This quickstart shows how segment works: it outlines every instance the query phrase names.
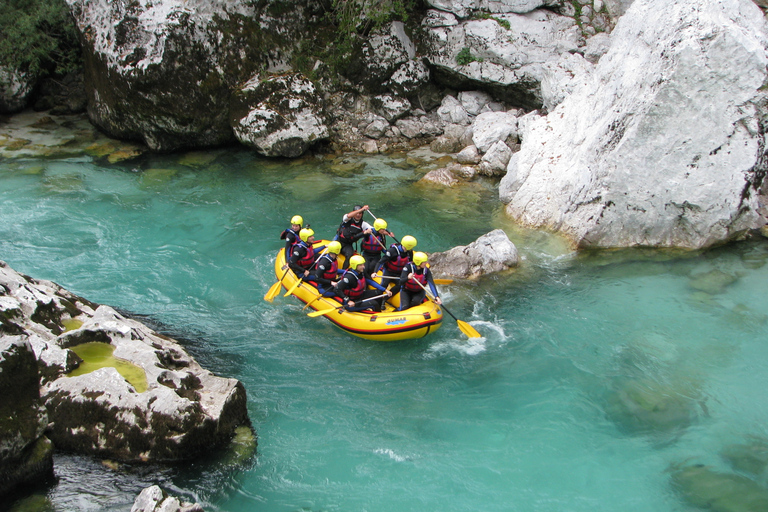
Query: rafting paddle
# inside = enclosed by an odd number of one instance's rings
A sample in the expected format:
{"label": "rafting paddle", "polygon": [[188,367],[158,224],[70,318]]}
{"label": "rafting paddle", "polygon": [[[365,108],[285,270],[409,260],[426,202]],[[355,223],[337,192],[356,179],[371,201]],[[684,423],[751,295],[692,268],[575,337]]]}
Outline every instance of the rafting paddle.
{"label": "rafting paddle", "polygon": [[[433,282],[436,284],[443,285],[447,285],[453,283],[454,279],[443,279],[433,278]],[[399,279],[399,277],[395,276],[378,276],[384,279]]]}
{"label": "rafting paddle", "polygon": [[[439,305],[452,317],[457,321],[458,328],[466,335],[470,338],[478,338],[482,337],[471,325],[464,321],[460,320],[447,309],[443,303]],[[435,298],[432,294],[421,282],[416,279],[412,279],[412,281],[416,282],[426,293],[433,302]]]}
{"label": "rafting paddle", "polygon": [[[343,306],[337,307],[321,310],[314,311],[307,314],[307,316],[312,317],[316,317],[328,314],[337,311],[343,312]],[[360,301],[361,303],[370,301],[387,296],[387,294],[383,294],[368,298],[362,301]]]}
{"label": "rafting paddle", "polygon": [[[302,276],[295,284],[291,286],[284,295],[286,297],[292,294],[300,285],[303,281],[306,276]],[[324,255],[329,249],[325,248],[316,259],[308,270],[312,270],[315,266],[319,260],[319,257]]]}
{"label": "rafting paddle", "polygon": [[283,280],[287,274],[290,269],[291,268],[287,268],[285,272],[278,282],[272,285],[264,297],[264,300],[268,302],[273,302],[274,299],[278,294],[280,290]]}
{"label": "rafting paddle", "polygon": [[[387,231],[388,235],[392,238],[394,239],[397,244],[400,244],[400,242],[391,232]],[[365,210],[376,220],[378,220],[378,216],[377,218],[370,210]],[[386,247],[382,246],[386,251]]]}

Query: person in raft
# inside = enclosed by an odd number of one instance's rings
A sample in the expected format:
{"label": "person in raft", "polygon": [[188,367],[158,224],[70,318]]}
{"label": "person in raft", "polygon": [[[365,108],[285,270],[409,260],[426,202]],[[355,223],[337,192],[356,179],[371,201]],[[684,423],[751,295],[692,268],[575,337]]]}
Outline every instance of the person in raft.
{"label": "person in raft", "polygon": [[[286,240],[285,252],[286,260],[290,258],[293,246],[299,242],[299,233],[302,228],[303,222],[303,218],[299,215],[295,215],[290,219],[291,227],[286,229],[281,233],[280,238]],[[281,268],[284,270],[288,268],[287,263]]]}
{"label": "person in raft", "polygon": [[341,253],[345,258],[342,269],[349,268],[351,256],[355,253],[354,244],[359,239],[372,232],[373,228],[370,224],[363,220],[363,214],[368,209],[368,205],[361,206],[356,204],[352,211],[344,215],[340,226],[337,233],[337,238],[342,247]]}
{"label": "person in raft", "polygon": [[[393,295],[397,293],[400,289],[399,279],[406,264],[412,260],[413,254],[412,249],[417,245],[417,241],[412,235],[406,235],[401,240],[399,244],[392,244],[388,250],[382,255],[374,275],[382,275],[382,283],[386,285],[390,281],[395,280],[395,286],[392,290]],[[379,273],[383,270],[383,274]]]}
{"label": "person in raft", "polygon": [[427,254],[423,252],[415,252],[413,256],[413,261],[406,264],[401,274],[399,282],[400,290],[400,310],[404,310],[418,305],[422,303],[426,296],[426,287],[430,290],[436,304],[442,304],[435,286],[432,273],[427,266],[428,258]]}
{"label": "person in raft", "polygon": [[370,279],[372,274],[374,273],[383,254],[387,247],[386,236],[394,238],[394,234],[387,230],[387,222],[381,218],[377,218],[374,222],[372,232],[362,238],[361,247],[361,252],[366,261],[365,273],[366,277]]}
{"label": "person in raft", "polygon": [[[354,312],[369,309],[376,311],[381,311],[383,302],[383,297],[376,299],[371,298],[384,293],[387,297],[392,297],[392,293],[374,281],[367,281],[364,274],[365,260],[361,255],[353,255],[350,259],[350,266],[343,275],[336,288],[336,295],[343,300],[344,308],[348,311]],[[376,289],[374,290],[367,290],[368,283]]]}
{"label": "person in raft", "polygon": [[341,249],[341,244],[337,241],[331,241],[327,246],[327,252],[319,257],[316,262],[315,267],[310,280],[316,284],[320,293],[325,295],[332,294],[339,281],[339,274],[343,272],[338,267],[337,257]]}
{"label": "person in raft", "polygon": [[314,265],[317,254],[323,251],[326,246],[313,248],[314,238],[314,231],[308,227],[300,230],[299,235],[300,241],[296,244],[293,247],[288,265],[299,278],[307,278],[310,274],[310,272]]}

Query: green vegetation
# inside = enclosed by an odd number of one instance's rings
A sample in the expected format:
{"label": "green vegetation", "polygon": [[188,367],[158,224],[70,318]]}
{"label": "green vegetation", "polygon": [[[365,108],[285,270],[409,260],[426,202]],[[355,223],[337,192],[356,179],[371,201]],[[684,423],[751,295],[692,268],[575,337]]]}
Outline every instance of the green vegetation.
{"label": "green vegetation", "polygon": [[456,55],[456,61],[458,65],[466,65],[472,62],[482,62],[482,59],[476,57],[472,55],[469,47],[465,47]]}
{"label": "green vegetation", "polygon": [[77,354],[83,361],[80,366],[67,375],[72,377],[87,374],[100,368],[109,367],[115,368],[134,388],[137,392],[141,393],[147,390],[148,386],[145,370],[125,360],[113,356],[115,347],[108,343],[96,342],[88,342],[72,347],[71,350]]}
{"label": "green vegetation", "polygon": [[4,0],[0,6],[0,64],[38,76],[53,74],[63,74],[74,70],[81,66],[81,53],[76,29],[68,8],[64,0]]}
{"label": "green vegetation", "polygon": [[492,15],[489,13],[479,13],[477,16],[478,19],[490,19],[496,21],[499,25],[507,30],[511,30],[511,26],[509,21]]}

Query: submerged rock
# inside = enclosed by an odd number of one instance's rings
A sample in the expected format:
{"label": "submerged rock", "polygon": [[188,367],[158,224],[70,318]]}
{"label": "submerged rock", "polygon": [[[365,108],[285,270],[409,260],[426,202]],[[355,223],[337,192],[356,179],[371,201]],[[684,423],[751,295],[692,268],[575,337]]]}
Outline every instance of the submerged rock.
{"label": "submerged rock", "polygon": [[689,426],[697,416],[696,402],[691,398],[696,392],[688,386],[677,387],[650,379],[636,380],[632,379],[616,384],[609,394],[606,412],[613,421],[632,433],[649,434],[669,434]]}
{"label": "submerged rock", "polygon": [[[35,280],[19,274],[0,261],[0,290],[4,291],[0,304],[5,332],[14,331],[27,338],[34,351],[42,376],[41,395],[48,413],[48,435],[59,449],[127,461],[155,461],[192,459],[229,442],[238,426],[248,424],[245,389],[237,380],[218,377],[200,367],[176,342],[153,331],[139,322],[126,318],[107,306],[94,304],[72,294],[52,282]],[[114,356],[137,366],[145,372],[148,389],[142,393],[135,388],[112,367],[102,368],[80,376],[68,376],[82,362],[70,348],[88,342],[108,343],[114,346]],[[23,391],[14,388],[16,396]],[[38,390],[37,381],[32,389]]]}
{"label": "submerged rock", "polygon": [[689,284],[694,289],[711,294],[716,294],[723,293],[726,288],[738,280],[736,276],[717,269],[714,269],[707,272],[692,275]]}
{"label": "submerged rock", "polygon": [[748,442],[726,446],[720,453],[721,457],[727,461],[734,470],[742,473],[746,473],[758,478],[763,478],[768,476],[768,438],[754,436]]}
{"label": "submerged rock", "polygon": [[437,277],[452,277],[473,279],[485,274],[502,271],[515,267],[519,264],[519,258],[516,247],[509,239],[503,230],[497,229],[479,238],[467,246],[458,246],[444,252],[430,254],[430,268]]}
{"label": "submerged rock", "polygon": [[719,472],[709,467],[701,465],[695,465],[678,469],[673,472],[671,479],[673,487],[679,492],[686,501],[698,507],[715,512],[754,512],[768,510],[768,490],[750,479],[740,475]]}
{"label": "submerged rock", "polygon": [[199,504],[186,502],[179,500],[176,496],[171,496],[158,486],[154,485],[144,489],[136,499],[131,509],[131,512],[203,512],[204,510]]}

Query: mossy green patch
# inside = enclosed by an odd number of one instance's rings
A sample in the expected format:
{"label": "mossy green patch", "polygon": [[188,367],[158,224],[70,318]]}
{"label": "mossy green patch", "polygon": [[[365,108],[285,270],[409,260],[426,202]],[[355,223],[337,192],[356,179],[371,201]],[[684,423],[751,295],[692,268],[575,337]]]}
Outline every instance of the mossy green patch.
{"label": "mossy green patch", "polygon": [[140,184],[143,189],[152,189],[164,186],[168,183],[178,174],[178,170],[174,169],[152,168],[153,169],[148,169],[142,172],[140,179]]}
{"label": "mossy green patch", "polygon": [[71,377],[87,374],[100,368],[109,367],[113,367],[140,393],[146,391],[148,386],[145,371],[141,368],[125,360],[113,356],[115,347],[108,343],[96,342],[91,342],[78,345],[71,348],[83,361],[80,366],[67,375]]}
{"label": "mossy green patch", "polygon": [[65,331],[66,332],[71,331],[77,329],[81,327],[83,323],[81,320],[75,319],[65,319],[61,321]]}

